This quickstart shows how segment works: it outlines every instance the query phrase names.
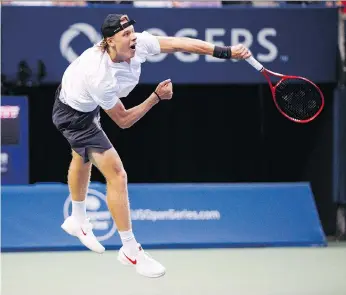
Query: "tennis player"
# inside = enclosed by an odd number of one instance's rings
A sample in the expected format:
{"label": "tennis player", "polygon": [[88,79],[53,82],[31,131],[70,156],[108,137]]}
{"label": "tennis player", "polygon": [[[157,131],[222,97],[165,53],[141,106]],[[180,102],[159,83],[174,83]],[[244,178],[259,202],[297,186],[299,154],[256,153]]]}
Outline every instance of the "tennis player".
{"label": "tennis player", "polygon": [[106,250],[98,241],[92,230],[92,225],[86,214],[86,205],[85,201],[89,184],[92,165],[96,166],[105,178],[107,189],[107,200],[108,208],[116,224],[122,242],[122,246],[118,254],[118,260],[125,265],[134,265],[137,272],[145,277],[159,277],[165,274],[165,267],[145,253],[135,238],[132,228],[129,206],[127,180],[127,175],[119,155],[102,129],[100,122],[101,107],[120,128],[129,128],[144,116],[150,109],[163,100],[171,100],[173,93],[172,83],[170,79],[162,81],[144,102],[132,108],[126,109],[120,99],[126,97],[138,83],[141,72],[141,64],[145,62],[148,56],[161,53],[186,52],[212,56],[225,59],[245,59],[252,54],[242,44],[226,47],[220,47],[204,41],[190,38],[166,37],[157,37],[146,32],[136,33],[133,26],[135,22],[126,15],[110,14],[105,19],[101,29],[103,40],[83,52],[75,61],[70,64],[63,75],[62,82],[56,92],[56,97],[53,109],[53,123],[66,139],[71,147],[72,151],[72,159],[68,172],[68,183],[72,201],[72,214],[64,222],[61,227],[69,234],[78,238],[87,248],[98,253],[102,253]]}

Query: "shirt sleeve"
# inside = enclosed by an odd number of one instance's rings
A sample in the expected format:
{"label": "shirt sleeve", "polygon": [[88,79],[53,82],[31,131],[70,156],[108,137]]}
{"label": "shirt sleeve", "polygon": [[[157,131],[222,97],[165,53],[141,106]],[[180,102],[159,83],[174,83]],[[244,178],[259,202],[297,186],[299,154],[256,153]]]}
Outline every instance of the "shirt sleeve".
{"label": "shirt sleeve", "polygon": [[147,55],[155,55],[160,54],[161,50],[159,42],[157,38],[153,35],[146,31],[141,32],[143,33],[137,33],[138,43],[139,46],[141,46]]}
{"label": "shirt sleeve", "polygon": [[88,90],[93,99],[102,109],[107,110],[113,108],[115,104],[120,100],[117,94],[116,79],[110,75],[106,75],[102,77],[98,77],[95,75],[90,75],[87,81]]}

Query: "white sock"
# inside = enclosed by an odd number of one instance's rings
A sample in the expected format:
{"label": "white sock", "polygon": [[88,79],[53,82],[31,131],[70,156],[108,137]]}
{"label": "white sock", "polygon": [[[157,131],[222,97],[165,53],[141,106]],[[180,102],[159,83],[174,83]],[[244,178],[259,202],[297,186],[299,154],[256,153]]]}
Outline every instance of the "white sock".
{"label": "white sock", "polygon": [[138,244],[136,240],[132,231],[133,230],[129,230],[127,231],[119,231],[119,234],[124,247],[124,250],[131,255],[135,255],[136,252],[138,252]]}
{"label": "white sock", "polygon": [[72,216],[73,216],[78,220],[82,222],[86,219],[86,202],[84,201],[73,201],[72,199]]}

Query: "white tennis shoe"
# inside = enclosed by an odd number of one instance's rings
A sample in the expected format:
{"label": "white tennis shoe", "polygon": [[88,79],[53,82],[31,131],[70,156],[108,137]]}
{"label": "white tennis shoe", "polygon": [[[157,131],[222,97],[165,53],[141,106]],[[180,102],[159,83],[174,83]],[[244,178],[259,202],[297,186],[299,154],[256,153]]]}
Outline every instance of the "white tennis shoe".
{"label": "white tennis shoe", "polygon": [[136,255],[132,256],[128,256],[124,251],[124,247],[121,247],[118,254],[118,259],[123,265],[134,266],[138,274],[146,277],[153,278],[157,278],[163,276],[166,272],[165,267],[148,255],[142,248],[140,244],[138,244],[138,251]]}
{"label": "white tennis shoe", "polygon": [[91,223],[89,218],[85,219],[83,223],[77,220],[74,216],[69,216],[64,222],[61,226],[62,229],[69,234],[78,238],[81,242],[83,244],[88,248],[93,251],[100,254],[104,252],[105,248],[99,243],[92,230],[93,227]]}

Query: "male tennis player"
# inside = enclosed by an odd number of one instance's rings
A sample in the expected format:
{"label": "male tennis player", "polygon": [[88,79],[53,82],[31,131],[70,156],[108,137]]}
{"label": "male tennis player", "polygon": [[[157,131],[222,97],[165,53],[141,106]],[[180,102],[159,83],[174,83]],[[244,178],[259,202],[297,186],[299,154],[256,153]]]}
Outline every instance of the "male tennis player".
{"label": "male tennis player", "polygon": [[226,47],[219,47],[204,41],[187,38],[165,37],[155,37],[147,32],[135,33],[133,25],[135,21],[130,19],[125,15],[111,14],[106,17],[101,29],[103,37],[101,42],[86,50],[75,61],[70,64],[63,75],[62,82],[57,91],[53,111],[53,121],[58,130],[62,133],[72,148],[72,159],[68,173],[68,183],[72,201],[72,214],[62,223],[62,229],[71,235],[76,237],[89,249],[98,253],[103,253],[105,249],[93,234],[92,225],[86,215],[86,206],[85,201],[89,183],[92,164],[98,168],[105,178],[107,187],[107,202],[109,210],[116,224],[122,242],[122,246],[118,254],[118,260],[125,265],[134,265],[138,273],[147,277],[159,277],[165,274],[165,268],[158,262],[146,254],[134,237],[130,216],[127,182],[127,175],[119,156],[99,124],[101,107],[120,128],[129,128],[145,115],[149,110],[162,100],[170,100],[173,94],[172,83],[169,79],[159,83],[154,92],[142,103],[127,110],[122,103],[121,98],[126,97],[138,83],[141,72],[141,65],[149,55],[153,55],[161,53],[171,53],[179,51],[213,56],[218,58],[231,59],[245,59],[251,55],[248,49],[241,45]]}

